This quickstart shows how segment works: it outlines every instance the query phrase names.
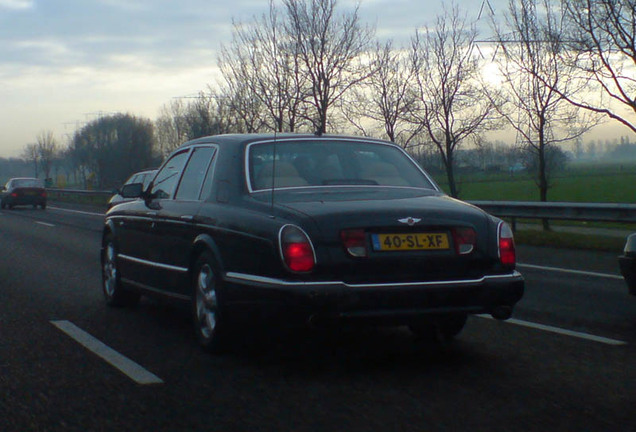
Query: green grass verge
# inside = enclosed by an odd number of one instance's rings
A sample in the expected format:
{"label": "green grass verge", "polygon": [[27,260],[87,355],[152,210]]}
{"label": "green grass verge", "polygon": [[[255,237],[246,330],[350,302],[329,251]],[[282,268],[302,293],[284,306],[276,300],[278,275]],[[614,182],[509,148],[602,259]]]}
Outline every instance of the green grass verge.
{"label": "green grass verge", "polygon": [[621,253],[625,244],[625,239],[618,237],[612,237],[596,235],[534,230],[519,230],[515,232],[515,240],[517,244],[524,245],[540,246],[560,248],[566,248],[584,250],[594,250]]}
{"label": "green grass verge", "polygon": [[82,195],[60,194],[49,193],[48,198],[51,201],[63,202],[68,203],[90,205],[107,207],[110,196],[96,196]]}
{"label": "green grass verge", "polygon": [[[633,203],[636,199],[636,174],[624,175],[600,175],[560,178],[553,180],[553,187],[548,192],[549,201],[580,202]],[[470,182],[463,185],[460,194],[462,199],[479,200],[524,201],[535,201],[539,199],[538,189],[533,180],[527,179],[512,179],[508,181],[486,182]]]}
{"label": "green grass verge", "polygon": [[[554,175],[552,181],[552,186],[548,192],[548,201],[615,203],[636,203],[636,164],[606,164],[594,165],[573,164],[565,170]],[[526,173],[517,173],[513,176],[506,173],[488,174],[479,172],[457,174],[460,199],[467,200],[528,201],[539,201],[538,189],[532,177]],[[444,190],[448,191],[445,175],[436,175],[436,180]]]}

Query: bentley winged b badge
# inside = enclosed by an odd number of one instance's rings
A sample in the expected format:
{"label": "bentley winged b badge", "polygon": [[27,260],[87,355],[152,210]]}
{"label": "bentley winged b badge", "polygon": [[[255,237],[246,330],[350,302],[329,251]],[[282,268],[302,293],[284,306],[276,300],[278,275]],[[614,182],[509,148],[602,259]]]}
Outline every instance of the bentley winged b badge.
{"label": "bentley winged b badge", "polygon": [[398,222],[405,224],[409,226],[413,226],[421,221],[421,219],[420,218],[406,217],[408,218],[398,219]]}

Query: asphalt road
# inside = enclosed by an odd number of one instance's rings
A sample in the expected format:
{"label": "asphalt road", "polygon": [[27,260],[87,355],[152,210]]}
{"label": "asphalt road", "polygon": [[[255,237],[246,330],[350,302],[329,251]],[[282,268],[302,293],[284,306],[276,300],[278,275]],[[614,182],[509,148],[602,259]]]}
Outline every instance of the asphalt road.
{"label": "asphalt road", "polygon": [[345,329],[332,333],[271,329],[264,322],[255,336],[247,333],[234,354],[210,356],[199,351],[191,331],[187,309],[144,299],[136,309],[113,309],[105,307],[100,291],[99,244],[102,215],[84,208],[63,208],[52,203],[46,211],[23,208],[0,213],[0,431],[492,431],[636,431],[636,298],[630,296],[617,271],[616,254],[519,247],[519,269],[526,278],[526,294],[508,323],[481,317],[471,317],[464,332],[453,343],[439,344],[420,342],[405,329]]}

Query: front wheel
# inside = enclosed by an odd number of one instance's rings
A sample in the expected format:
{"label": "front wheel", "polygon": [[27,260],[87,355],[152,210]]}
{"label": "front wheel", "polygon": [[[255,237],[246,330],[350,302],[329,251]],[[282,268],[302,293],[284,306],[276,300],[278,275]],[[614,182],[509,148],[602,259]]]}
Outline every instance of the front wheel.
{"label": "front wheel", "polygon": [[414,334],[423,339],[429,340],[446,341],[452,340],[456,336],[463,330],[467,320],[467,314],[458,314],[456,315],[442,316],[431,318],[424,318],[413,321],[409,324],[409,328]]}
{"label": "front wheel", "polygon": [[192,305],[192,310],[194,329],[198,340],[202,348],[208,352],[218,353],[224,351],[227,347],[229,334],[219,291],[221,283],[214,257],[208,252],[203,252],[195,263],[192,282],[193,286]]}
{"label": "front wheel", "polygon": [[125,289],[122,285],[117,265],[117,252],[113,237],[110,233],[105,239],[104,246],[101,256],[102,272],[102,286],[103,292],[107,305],[115,307],[130,306],[134,306],[139,303],[140,293]]}

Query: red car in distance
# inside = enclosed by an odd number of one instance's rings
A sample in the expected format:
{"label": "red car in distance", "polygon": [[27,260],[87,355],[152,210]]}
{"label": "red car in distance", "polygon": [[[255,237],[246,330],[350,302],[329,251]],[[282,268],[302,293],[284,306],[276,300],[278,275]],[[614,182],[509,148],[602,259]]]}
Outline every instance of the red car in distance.
{"label": "red car in distance", "polygon": [[11,178],[2,189],[0,195],[0,207],[3,209],[7,208],[11,209],[15,206],[22,205],[32,205],[34,209],[39,205],[42,209],[46,209],[47,199],[47,194],[43,180],[35,178]]}

